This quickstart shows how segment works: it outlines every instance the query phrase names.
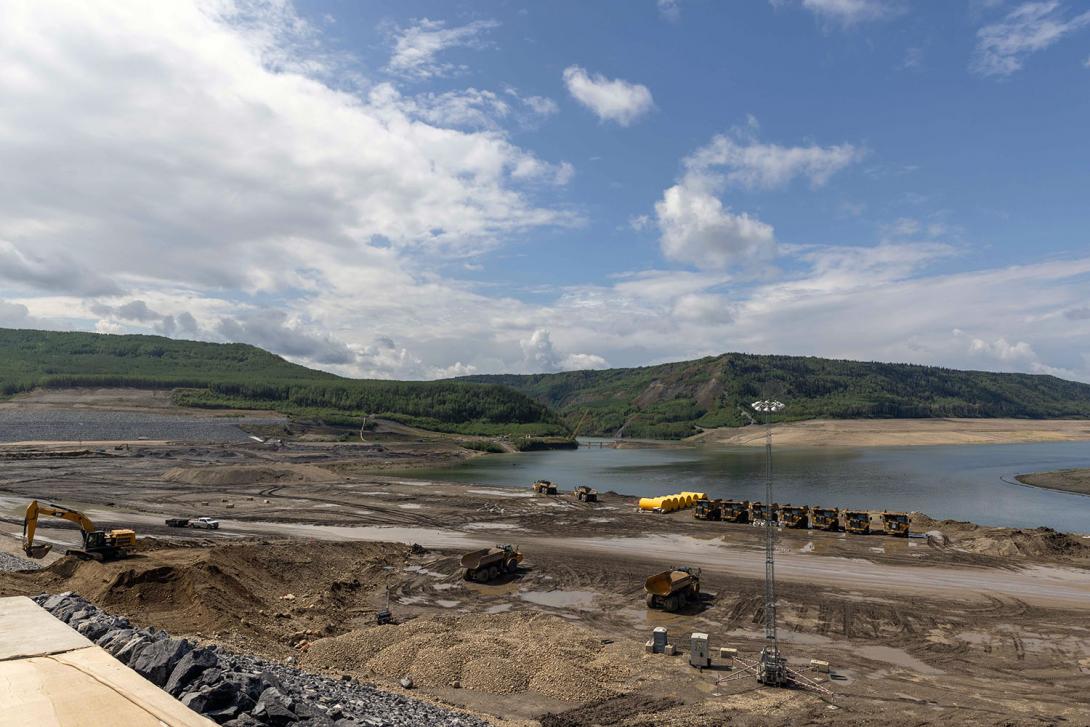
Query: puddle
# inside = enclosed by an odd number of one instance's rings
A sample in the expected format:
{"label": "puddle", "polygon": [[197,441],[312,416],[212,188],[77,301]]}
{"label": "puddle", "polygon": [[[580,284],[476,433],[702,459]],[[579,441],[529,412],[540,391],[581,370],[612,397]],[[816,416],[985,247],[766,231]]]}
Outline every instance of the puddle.
{"label": "puddle", "polygon": [[558,591],[522,591],[517,594],[520,598],[529,602],[544,606],[556,608],[570,608],[580,610],[587,610],[591,609],[595,598],[598,594],[592,591]]}
{"label": "puddle", "polygon": [[398,598],[398,602],[403,605],[419,605],[428,603],[427,599],[422,596],[405,596]]}
{"label": "puddle", "polygon": [[403,567],[403,571],[427,575],[438,578],[445,578],[446,574],[435,571],[428,570],[422,566],[416,565],[412,565]]}
{"label": "puddle", "polygon": [[456,585],[449,583],[439,583],[432,586],[434,590],[442,591],[454,589]]}
{"label": "puddle", "polygon": [[414,503],[406,503],[397,505],[397,507],[404,509],[422,509],[422,505]]}
{"label": "puddle", "polygon": [[889,663],[911,669],[922,674],[935,675],[940,675],[945,673],[931,666],[902,650],[892,647],[877,645],[854,647],[853,652],[866,658]]}
{"label": "puddle", "polygon": [[507,603],[490,606],[484,609],[484,613],[491,614],[495,614],[507,612],[512,609],[512,604]]}
{"label": "puddle", "polygon": [[587,522],[594,523],[606,523],[615,521],[615,518],[603,517],[593,517],[587,519]]}
{"label": "puddle", "polygon": [[464,528],[474,530],[510,530],[517,529],[519,526],[513,523],[494,523],[485,522],[481,523],[470,523],[463,526]]}
{"label": "puddle", "polygon": [[444,608],[453,608],[460,605],[461,601],[438,599],[434,602],[438,605]]}
{"label": "puddle", "polygon": [[799,551],[805,553],[813,552],[815,548],[814,543],[811,541],[805,544]]}
{"label": "puddle", "polygon": [[[466,547],[480,543],[466,534],[434,528],[422,528],[378,525],[372,526],[335,526],[248,521],[221,520],[221,530],[246,533],[268,534],[273,533],[324,540],[341,541],[364,541],[418,543],[426,547]],[[162,522],[160,518],[150,518],[158,523]],[[141,522],[131,518],[128,522]]]}

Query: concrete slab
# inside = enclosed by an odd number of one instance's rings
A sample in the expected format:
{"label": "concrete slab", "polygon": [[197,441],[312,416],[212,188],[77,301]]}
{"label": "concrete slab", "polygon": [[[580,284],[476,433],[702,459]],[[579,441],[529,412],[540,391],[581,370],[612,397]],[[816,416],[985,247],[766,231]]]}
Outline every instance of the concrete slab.
{"label": "concrete slab", "polygon": [[28,598],[21,597],[0,598],[0,661],[24,657],[48,655],[93,646],[92,642],[41,608]]}
{"label": "concrete slab", "polygon": [[0,661],[0,703],[4,709],[0,721],[5,727],[99,727],[104,724],[144,727],[214,727],[215,723],[194,712],[52,616],[27,598],[0,598],[0,653],[6,654]]}

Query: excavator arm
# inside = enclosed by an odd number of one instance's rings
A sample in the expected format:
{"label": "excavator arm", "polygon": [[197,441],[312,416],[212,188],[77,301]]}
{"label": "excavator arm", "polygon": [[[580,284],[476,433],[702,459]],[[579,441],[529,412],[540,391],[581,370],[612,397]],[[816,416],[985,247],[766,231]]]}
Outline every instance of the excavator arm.
{"label": "excavator arm", "polygon": [[50,551],[52,546],[48,544],[34,546],[34,540],[39,514],[57,517],[76,523],[80,527],[85,542],[88,534],[94,531],[94,526],[91,520],[80,512],[56,505],[42,505],[35,499],[27,506],[23,526],[23,550],[31,558],[42,558]]}

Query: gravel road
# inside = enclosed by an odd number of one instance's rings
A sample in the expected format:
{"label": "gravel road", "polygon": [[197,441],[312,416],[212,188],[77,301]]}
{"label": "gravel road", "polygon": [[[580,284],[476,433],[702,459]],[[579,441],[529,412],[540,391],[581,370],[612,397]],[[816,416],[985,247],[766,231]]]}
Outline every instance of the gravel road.
{"label": "gravel road", "polygon": [[245,442],[248,435],[238,426],[244,424],[256,425],[281,423],[282,419],[263,417],[197,417],[121,411],[77,410],[0,410],[0,442],[36,441],[135,440],[142,437],[151,440],[164,440],[194,442]]}

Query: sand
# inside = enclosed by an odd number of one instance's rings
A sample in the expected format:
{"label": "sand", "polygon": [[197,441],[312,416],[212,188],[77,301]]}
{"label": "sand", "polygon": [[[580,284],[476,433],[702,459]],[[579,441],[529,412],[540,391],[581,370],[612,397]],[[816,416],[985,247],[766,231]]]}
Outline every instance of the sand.
{"label": "sand", "polygon": [[1024,484],[1044,488],[1090,495],[1090,467],[1080,469],[1070,469],[1019,475],[1015,478]]}
{"label": "sand", "polygon": [[[816,447],[851,447],[986,444],[1081,441],[1090,440],[1090,420],[959,419],[867,419],[863,420],[812,420],[773,426],[774,443],[778,446]],[[750,426],[741,428],[724,428],[709,430],[686,440],[687,442],[731,446],[764,446],[764,426]]]}

